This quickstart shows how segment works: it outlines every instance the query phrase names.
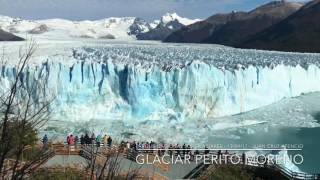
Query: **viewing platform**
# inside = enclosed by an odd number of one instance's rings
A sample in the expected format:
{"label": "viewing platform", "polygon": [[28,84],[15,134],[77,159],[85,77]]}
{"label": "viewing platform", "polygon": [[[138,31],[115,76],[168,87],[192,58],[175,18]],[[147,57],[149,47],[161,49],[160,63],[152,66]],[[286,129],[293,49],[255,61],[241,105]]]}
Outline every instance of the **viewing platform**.
{"label": "viewing platform", "polygon": [[[85,169],[93,159],[91,158],[95,157],[95,165],[102,167],[108,158],[118,158],[123,171],[128,171],[131,169],[139,169],[139,174],[141,175],[147,176],[152,179],[172,179],[176,178],[183,179],[192,179],[198,177],[201,173],[214,170],[218,164],[212,164],[208,165],[203,163],[197,163],[194,161],[190,161],[190,164],[168,164],[156,162],[151,164],[145,163],[140,165],[137,161],[143,162],[141,161],[147,162],[147,157],[149,161],[156,157],[158,152],[149,150],[145,151],[137,151],[116,145],[109,147],[98,147],[94,145],[84,146],[79,145],[75,146],[70,146],[62,144],[53,144],[48,146],[48,151],[52,152],[50,157],[48,157],[46,162],[42,163],[38,168],[53,168],[54,166],[58,166],[62,167],[67,165],[72,167]],[[272,163],[264,164],[259,163],[252,160],[248,163],[244,164],[242,159],[239,159],[240,163],[250,168],[265,168],[282,175],[286,179],[320,179],[320,174],[310,174],[294,172],[287,168]],[[209,151],[209,155],[218,155],[218,152],[214,151]],[[204,155],[206,152],[200,152],[200,155]],[[220,156],[226,155],[225,153],[221,153]],[[137,157],[139,154],[144,156]],[[228,160],[227,164],[232,163]],[[170,150],[166,149],[166,153]],[[174,153],[174,157],[178,154]],[[231,153],[227,154],[231,156]]]}

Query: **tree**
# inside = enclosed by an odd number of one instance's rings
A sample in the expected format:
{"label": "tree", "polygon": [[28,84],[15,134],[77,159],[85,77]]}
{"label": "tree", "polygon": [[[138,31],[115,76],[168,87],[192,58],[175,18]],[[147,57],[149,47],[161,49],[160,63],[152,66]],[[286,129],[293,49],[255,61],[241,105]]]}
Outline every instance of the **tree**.
{"label": "tree", "polygon": [[[26,79],[25,74],[28,70],[30,61],[38,46],[36,42],[32,40],[26,42],[26,46],[24,48],[20,48],[19,53],[19,58],[17,63],[14,67],[15,72],[13,77],[0,77],[4,82],[6,79],[9,85],[3,89],[3,92],[0,92],[0,174],[4,177],[14,179],[23,179],[24,176],[32,171],[32,167],[40,161],[46,156],[46,150],[41,150],[34,159],[28,161],[23,163],[20,160],[24,150],[28,145],[34,145],[37,141],[37,134],[35,130],[46,122],[50,114],[50,110],[49,106],[54,98],[49,98],[45,90],[46,78],[42,78],[34,79],[32,83],[26,83]],[[4,68],[7,64],[3,54],[1,61],[0,67]],[[14,163],[9,167],[5,167],[5,161],[9,159]]]}
{"label": "tree", "polygon": [[125,152],[124,149],[120,148],[101,148],[99,151],[99,148],[91,146],[91,148],[84,148],[83,151],[84,155],[91,160],[88,165],[88,168],[90,176],[90,180],[96,179],[99,180],[106,180],[121,179],[125,180],[134,179],[138,177],[139,177],[140,171],[142,167],[142,165],[134,166],[132,162],[129,166],[129,169],[125,169],[125,168],[121,166],[121,164],[124,153],[128,153],[130,152]]}

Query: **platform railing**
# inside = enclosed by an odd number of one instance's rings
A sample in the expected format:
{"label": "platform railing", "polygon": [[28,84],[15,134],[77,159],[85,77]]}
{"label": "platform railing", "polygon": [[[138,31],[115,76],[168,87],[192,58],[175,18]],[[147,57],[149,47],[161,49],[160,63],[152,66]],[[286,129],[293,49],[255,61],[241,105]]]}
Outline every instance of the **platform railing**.
{"label": "platform railing", "polygon": [[[320,174],[310,174],[299,172],[295,172],[283,166],[270,162],[266,164],[262,164],[258,162],[257,158],[253,157],[250,161],[245,161],[248,162],[244,164],[242,159],[239,160],[241,164],[248,166],[257,167],[264,167],[272,169],[278,171],[285,176],[290,179],[304,179],[309,180],[320,179]],[[106,147],[101,142],[97,155],[100,156],[109,156],[108,152],[116,152],[126,158],[130,160],[135,161],[138,154],[157,154],[158,152],[154,150],[134,150],[132,148],[128,148],[119,146]],[[77,151],[79,154],[89,160],[92,156],[92,150],[96,149],[96,144],[92,144],[85,146],[81,145],[77,145]],[[64,148],[64,149],[68,147],[68,145],[59,144],[61,145],[53,145],[53,149],[56,148]],[[208,166],[198,165],[195,169],[197,171],[201,171]],[[229,156],[237,154],[235,153],[225,153],[221,152],[220,156],[227,155]],[[208,151],[210,152],[207,154],[218,155],[218,151]],[[173,156],[177,156],[177,151],[172,151]],[[198,155],[205,155],[204,151],[200,151]],[[171,151],[170,149],[166,149],[165,152]],[[242,157],[240,155],[233,157]],[[195,174],[198,172],[194,172],[191,174]],[[229,164],[232,161],[228,161]],[[247,157],[248,159],[251,157]],[[183,154],[182,152],[179,153]]]}

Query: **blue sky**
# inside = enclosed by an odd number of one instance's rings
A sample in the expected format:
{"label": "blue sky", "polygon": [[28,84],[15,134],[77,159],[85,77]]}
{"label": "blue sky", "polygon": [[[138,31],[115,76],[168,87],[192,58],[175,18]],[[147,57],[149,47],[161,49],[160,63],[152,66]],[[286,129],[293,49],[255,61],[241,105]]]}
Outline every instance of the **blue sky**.
{"label": "blue sky", "polygon": [[233,10],[243,11],[252,9],[265,3],[270,2],[270,0],[0,0],[0,14],[16,17],[21,17],[25,19],[37,19],[58,18],[62,18],[74,20],[89,20],[100,19],[108,17],[118,17],[129,16],[140,17],[149,20],[157,19],[167,12],[176,12],[181,16],[191,18],[205,18],[213,14],[220,12],[229,12]]}

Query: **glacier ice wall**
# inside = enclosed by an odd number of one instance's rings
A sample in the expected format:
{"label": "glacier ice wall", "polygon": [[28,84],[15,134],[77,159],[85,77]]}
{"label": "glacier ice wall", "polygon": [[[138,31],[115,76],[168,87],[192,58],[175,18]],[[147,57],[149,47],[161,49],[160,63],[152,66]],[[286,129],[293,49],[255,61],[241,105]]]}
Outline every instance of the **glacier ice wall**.
{"label": "glacier ice wall", "polygon": [[[317,60],[318,56],[307,56],[308,61],[286,64],[290,56],[286,54],[282,56],[271,53],[267,56],[280,56],[276,59],[286,57],[284,61],[265,61],[264,55],[255,55],[258,59],[250,55],[246,56],[241,53],[237,59],[251,59],[251,61],[231,62],[227,60],[210,62],[207,57],[217,58],[212,54],[205,54],[199,58],[203,52],[196,52],[193,57],[175,57],[179,55],[188,56],[189,51],[169,53],[164,56],[161,52],[157,53],[149,49],[133,49],[131,54],[127,52],[131,50],[122,48],[113,49],[78,49],[73,51],[73,57],[69,57],[75,62],[71,65],[61,62],[52,57],[37,66],[28,67],[20,79],[25,85],[40,82],[39,79],[45,80],[45,90],[49,97],[55,96],[55,100],[51,107],[54,111],[54,119],[74,121],[105,120],[109,119],[136,120],[168,120],[203,119],[235,114],[255,109],[278,101],[286,97],[293,97],[301,94],[320,90],[320,71],[319,66],[308,62]],[[7,87],[16,75],[15,68],[8,66],[1,66],[0,84],[2,93]],[[173,58],[184,59],[181,63]]]}

